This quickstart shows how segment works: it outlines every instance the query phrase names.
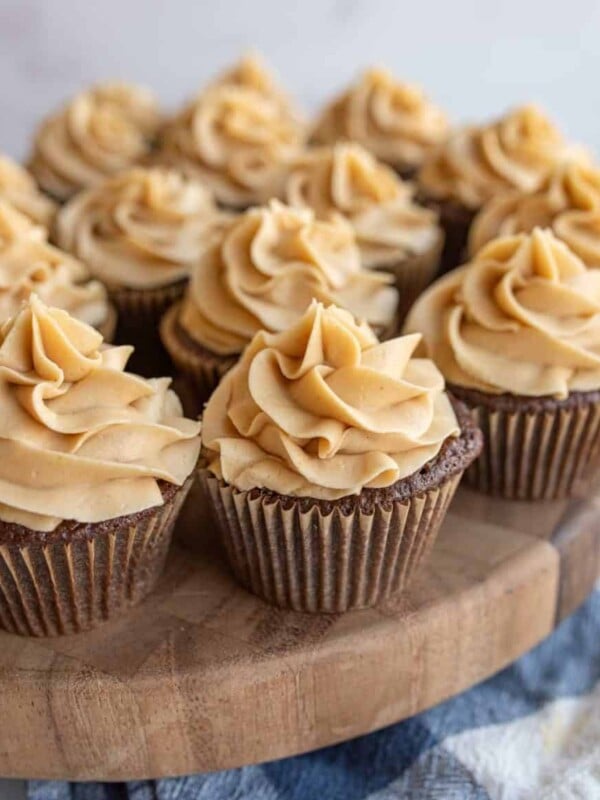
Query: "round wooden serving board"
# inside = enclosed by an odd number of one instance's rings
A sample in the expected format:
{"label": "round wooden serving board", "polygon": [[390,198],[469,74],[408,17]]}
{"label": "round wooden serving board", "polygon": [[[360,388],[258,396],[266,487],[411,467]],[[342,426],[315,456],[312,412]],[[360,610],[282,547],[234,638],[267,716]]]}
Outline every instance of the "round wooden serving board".
{"label": "round wooden serving board", "polygon": [[183,514],[164,579],[152,598],[120,620],[83,635],[43,640],[0,634],[0,776],[91,779],[147,778],[222,769],[281,757],[348,739],[405,718],[459,692],[499,670],[546,637],[563,617],[572,612],[593,588],[600,563],[600,495],[549,504],[496,501],[461,489],[453,503],[431,558],[406,594],[377,608],[343,615],[310,616],[271,608],[233,583],[195,490]]}

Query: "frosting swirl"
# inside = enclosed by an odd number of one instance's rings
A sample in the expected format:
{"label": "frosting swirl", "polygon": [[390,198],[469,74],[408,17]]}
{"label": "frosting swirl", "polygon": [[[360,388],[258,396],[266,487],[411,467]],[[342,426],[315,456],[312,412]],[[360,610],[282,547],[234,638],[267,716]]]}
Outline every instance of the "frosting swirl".
{"label": "frosting swirl", "polygon": [[394,317],[398,300],[397,290],[391,286],[392,276],[363,270],[351,227],[340,216],[326,222],[316,221],[311,210],[291,209],[273,200],[268,207],[251,209],[240,216],[225,232],[220,243],[209,249],[194,270],[179,313],[179,324],[192,339],[218,355],[239,354],[259,330],[280,331],[289,327],[302,315],[313,299],[344,306],[361,318],[383,328],[389,327]]}
{"label": "frosting swirl", "polygon": [[40,192],[32,176],[19,164],[5,156],[0,155],[0,198],[6,201],[36,224],[49,228],[56,212],[56,206],[52,201]]}
{"label": "frosting swirl", "polygon": [[41,187],[59,200],[66,200],[81,189],[97,185],[107,176],[127,168],[148,154],[160,122],[157,104],[154,95],[144,88],[124,83],[107,83],[90,88],[73,98],[64,108],[44,121],[36,134],[30,168]]}
{"label": "frosting swirl", "polygon": [[411,169],[420,165],[431,148],[447,137],[449,125],[446,115],[429,101],[419,87],[397,81],[389,71],[379,68],[373,68],[364,72],[350,88],[330,103],[322,112],[314,127],[312,138],[315,143],[332,144],[341,139],[347,139],[360,143],[380,159],[398,169]]}
{"label": "frosting swirl", "polygon": [[61,209],[57,218],[56,235],[59,245],[80,258],[90,267],[91,271],[109,286],[124,286],[136,288],[155,288],[185,279],[205,248],[210,245],[224,221],[224,215],[218,212],[209,193],[202,185],[171,170],[135,168],[104,181],[98,186],[82,192]]}
{"label": "frosting swirl", "polygon": [[47,308],[34,294],[27,305],[0,329],[0,519],[40,531],[53,530],[63,519],[92,524],[163,504],[158,480],[181,485],[195,466],[199,450],[199,424],[183,418],[179,401],[169,387],[170,379],[147,380],[124,371],[131,347],[103,347],[100,333],[57,309]]}
{"label": "frosting swirl", "polygon": [[532,231],[536,227],[548,227],[560,238],[589,266],[600,266],[600,170],[592,165],[575,162],[567,162],[558,166],[534,193],[509,192],[491,199],[478,214],[472,224],[469,236],[469,250],[472,255],[490,240],[497,237]]}
{"label": "frosting swirl", "polygon": [[45,241],[47,234],[47,230],[41,226],[34,225],[30,218],[20,212],[8,202],[0,199],[0,253],[15,242],[21,240],[25,239],[33,241]]}
{"label": "frosting swirl", "polygon": [[223,85],[204,92],[165,128],[159,159],[205,182],[213,191],[218,201],[228,206],[240,208],[267,201],[271,197],[279,195],[287,163],[298,153],[303,141],[303,131],[272,99],[251,88],[241,86]]}
{"label": "frosting swirl", "polygon": [[600,271],[587,269],[581,260],[549,231],[535,229],[532,234],[496,239],[480,250],[472,261],[434,283],[415,303],[406,322],[405,331],[422,331],[425,351],[437,364],[449,383],[493,394],[506,393],[528,396],[552,396],[563,398],[573,391],[600,389]]}
{"label": "frosting swirl", "polygon": [[567,144],[559,131],[536,106],[528,105],[510,111],[498,120],[484,126],[468,126],[458,130],[433,152],[420,171],[419,182],[424,191],[433,198],[451,200],[476,210],[497,193],[513,189],[523,192],[534,191],[557,164],[569,158],[588,159],[583,149]]}
{"label": "frosting swirl", "polygon": [[436,245],[441,236],[436,213],[412,202],[412,188],[402,182],[394,171],[376,159],[359,144],[339,143],[331,147],[316,148],[308,151],[292,163],[284,189],[284,196],[289,205],[312,208],[318,217],[325,219],[332,213],[340,213],[349,220],[354,230],[364,266],[370,268],[392,263],[407,257],[424,253]]}
{"label": "frosting swirl", "polygon": [[444,387],[444,379],[432,361],[412,357],[420,336],[404,336],[381,343],[366,324],[357,324],[347,311],[314,303],[294,326],[281,334],[257,333],[238,364],[225,376],[204,410],[202,440],[212,457],[209,469],[218,477],[242,491],[261,486],[281,494],[329,499],[360,493],[363,488],[386,487],[419,470],[427,462],[436,456],[446,438],[459,434],[459,426]]}

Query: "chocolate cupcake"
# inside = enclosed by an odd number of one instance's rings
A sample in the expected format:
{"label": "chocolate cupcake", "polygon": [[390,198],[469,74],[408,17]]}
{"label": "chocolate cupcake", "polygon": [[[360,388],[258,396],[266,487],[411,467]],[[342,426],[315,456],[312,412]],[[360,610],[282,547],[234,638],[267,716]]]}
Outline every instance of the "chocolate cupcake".
{"label": "chocolate cupcake", "polygon": [[219,242],[207,250],[194,270],[183,300],[168,311],[161,325],[162,340],[174,363],[193,388],[194,411],[198,411],[227,370],[231,368],[257,332],[263,329],[273,332],[282,331],[294,324],[314,299],[344,306],[382,331],[389,332],[395,329],[398,298],[392,276],[363,269],[351,226],[340,215],[328,221],[317,221],[310,209],[293,209],[273,200],[268,207],[252,209],[239,216],[223,233]]}
{"label": "chocolate cupcake", "polygon": [[491,240],[498,237],[530,232],[536,227],[549,228],[558,237],[567,243],[571,250],[589,266],[600,267],[600,169],[592,165],[578,162],[565,162],[556,167],[536,191],[529,193],[513,191],[491,198],[475,218],[469,232],[468,249],[471,256]]}
{"label": "chocolate cupcake", "polygon": [[183,418],[177,396],[169,389],[170,379],[145,380],[124,370],[132,348],[103,346],[101,334],[61,310],[46,307],[34,294],[20,312],[0,328],[0,626],[12,632],[29,635],[55,635],[82,631],[121,613],[127,606],[142,599],[153,587],[161,571],[169,545],[173,524],[188,490],[199,453],[199,424]]}
{"label": "chocolate cupcake", "polygon": [[6,156],[0,154],[0,199],[9,203],[16,209],[27,217],[31,222],[48,230],[52,223],[56,210],[56,204],[39,190],[33,177],[26,169]]}
{"label": "chocolate cupcake", "polygon": [[380,162],[359,144],[340,143],[330,147],[314,148],[301,156],[292,164],[284,188],[284,198],[290,205],[312,208],[319,218],[326,219],[333,213],[340,213],[349,221],[355,232],[363,266],[368,269],[382,269],[394,275],[399,292],[401,317],[408,309],[414,300],[436,274],[443,244],[443,232],[439,226],[436,213],[415,204],[412,198],[412,187],[401,180],[393,170]]}
{"label": "chocolate cupcake", "polygon": [[224,222],[223,214],[218,212],[210,194],[202,185],[171,170],[143,168],[137,167],[106,180],[98,186],[80,193],[61,210],[57,218],[55,236],[59,245],[85,262],[93,275],[106,285],[119,314],[118,341],[135,345],[137,352],[132,364],[137,371],[150,376],[164,372],[168,365],[158,334],[158,325],[163,312],[182,295],[191,270]]}
{"label": "chocolate cupcake", "polygon": [[202,435],[205,463],[200,473],[234,572],[243,585],[272,604],[312,612],[336,612],[373,605],[404,588],[433,543],[464,468],[479,454],[481,437],[462,405],[454,406],[444,390],[444,379],[431,361],[411,357],[420,336],[399,337],[381,344],[367,324],[358,324],[347,311],[314,303],[294,326],[279,334],[257,333],[238,364],[224,378],[204,410]]}
{"label": "chocolate cupcake", "polygon": [[487,201],[500,193],[512,190],[523,192],[535,191],[557,164],[568,158],[587,159],[587,154],[581,149],[568,144],[547,117],[534,106],[529,105],[510,111],[499,119],[482,126],[466,126],[456,131],[428,157],[418,175],[419,196],[427,205],[438,210],[446,235],[442,266],[444,271],[457,267],[463,259],[469,229],[475,215]]}
{"label": "chocolate cupcake", "polygon": [[472,261],[434,283],[413,306],[404,330],[423,333],[423,353],[434,360],[444,375],[450,391],[472,409],[485,437],[482,456],[467,472],[465,481],[475,488],[494,495],[523,500],[553,499],[568,496],[596,465],[600,443],[600,271],[587,269],[581,260],[550,232],[535,228],[534,233],[496,239],[480,250]]}
{"label": "chocolate cupcake", "polygon": [[421,165],[430,151],[448,136],[449,124],[446,115],[428,100],[419,87],[398,81],[389,71],[379,68],[371,68],[362,73],[353,85],[327,105],[318,117],[312,132],[311,141],[316,144],[331,145],[341,140],[349,140],[361,144],[380,160],[390,165],[404,177],[411,177]]}
{"label": "chocolate cupcake", "polygon": [[98,185],[107,177],[128,168],[149,155],[161,121],[157,103],[152,93],[143,87],[122,83],[107,83],[97,85],[75,96],[60,110],[43,121],[35,135],[29,167],[41,188],[58,202],[64,202],[81,190]]}

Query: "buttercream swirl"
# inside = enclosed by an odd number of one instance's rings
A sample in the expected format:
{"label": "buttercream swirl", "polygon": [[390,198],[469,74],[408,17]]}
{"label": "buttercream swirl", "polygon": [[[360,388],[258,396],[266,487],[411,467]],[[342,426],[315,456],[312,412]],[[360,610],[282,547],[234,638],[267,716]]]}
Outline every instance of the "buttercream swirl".
{"label": "buttercream swirl", "polygon": [[199,182],[186,178],[172,170],[138,167],[108,179],[98,186],[82,192],[61,209],[57,218],[56,235],[59,245],[85,262],[93,273],[110,286],[124,286],[136,288],[155,288],[185,279],[205,248],[210,245],[224,221],[224,215],[217,210],[210,194]]}
{"label": "buttercream swirl", "polygon": [[469,250],[472,255],[490,240],[497,237],[532,231],[536,227],[550,228],[560,238],[589,266],[600,266],[600,170],[593,165],[574,162],[567,162],[558,166],[535,192],[527,194],[519,192],[508,192],[491,199],[478,214],[472,224],[469,236]]}
{"label": "buttercream swirl", "polygon": [[27,305],[0,329],[0,519],[40,531],[53,530],[63,519],[92,524],[163,504],[159,480],[181,485],[195,466],[199,450],[199,424],[183,418],[178,397],[169,389],[170,379],[147,380],[124,371],[131,347],[103,347],[100,333],[58,309],[47,308],[34,294]]}
{"label": "buttercream swirl", "polygon": [[5,201],[0,198],[0,253],[17,241],[25,239],[33,241],[44,241],[47,237],[47,231],[44,227],[34,224],[31,219],[20,212],[11,204]]}
{"label": "buttercream swirl", "polygon": [[211,454],[210,469],[217,476],[242,491],[261,486],[281,494],[329,499],[360,493],[362,489],[385,487],[416,472],[437,454],[446,438],[459,434],[459,426],[444,387],[444,378],[431,360],[412,358],[420,336],[404,336],[380,343],[367,324],[357,324],[347,311],[314,303],[294,326],[281,334],[257,333],[238,364],[226,375],[206,406],[203,418],[203,444]]}
{"label": "buttercream swirl", "polygon": [[331,147],[313,148],[295,160],[286,179],[284,196],[289,205],[312,208],[319,218],[326,219],[331,213],[340,213],[348,219],[354,229],[363,265],[368,268],[383,266],[410,256],[422,254],[435,246],[441,236],[436,213],[417,205],[412,199],[412,188],[401,180],[393,170],[377,160],[371,153],[358,144],[339,143]]}
{"label": "buttercream swirl", "polygon": [[56,205],[47,197],[40,192],[32,175],[19,164],[4,155],[0,155],[0,198],[8,202],[20,212],[29,218],[35,224],[49,228],[56,212]]}
{"label": "buttercream swirl", "polygon": [[251,88],[226,84],[206,91],[195,100],[164,129],[159,159],[203,180],[213,191],[218,201],[225,205],[240,208],[264,202],[280,193],[286,166],[299,151],[304,137],[302,129],[270,98]]}
{"label": "buttercream swirl", "polygon": [[494,394],[505,393],[528,396],[552,396],[563,398],[573,391],[600,389],[600,270],[588,270],[580,259],[549,231],[534,229],[531,235],[524,234],[494,240],[480,250],[472,261],[434,283],[415,303],[406,322],[405,331],[422,331],[425,353],[435,361],[449,383]]}
{"label": "buttercream swirl", "polygon": [[569,158],[588,160],[588,155],[582,148],[568,144],[560,132],[535,105],[528,105],[511,110],[499,119],[482,126],[467,126],[457,130],[430,155],[419,174],[419,184],[431,198],[451,200],[471,209],[477,209],[497,193],[513,189],[523,192],[534,191],[558,163]]}
{"label": "buttercream swirl", "polygon": [[387,69],[373,68],[364,72],[350,88],[332,101],[322,112],[315,125],[312,136],[313,142],[321,144],[332,144],[341,139],[351,140],[360,143],[381,160],[400,170],[409,170],[419,166],[429,151],[448,135],[449,125],[446,115],[430,102],[418,86],[399,82]]}
{"label": "buttercream swirl", "polygon": [[125,83],[106,83],[91,88],[77,95],[59,111],[45,120],[36,133],[30,168],[41,187],[62,202],[82,189],[97,185],[107,176],[127,168],[148,155],[160,122],[158,107],[153,94],[145,88]]}
{"label": "buttercream swirl", "polygon": [[251,209],[240,216],[225,232],[220,243],[209,249],[194,270],[179,313],[179,323],[192,339],[218,355],[239,354],[261,328],[274,332],[286,329],[302,315],[313,299],[343,306],[359,317],[381,328],[388,328],[393,320],[398,300],[397,290],[391,286],[392,276],[362,269],[351,226],[339,216],[327,222],[318,221],[309,209],[292,209],[274,200],[268,207]]}

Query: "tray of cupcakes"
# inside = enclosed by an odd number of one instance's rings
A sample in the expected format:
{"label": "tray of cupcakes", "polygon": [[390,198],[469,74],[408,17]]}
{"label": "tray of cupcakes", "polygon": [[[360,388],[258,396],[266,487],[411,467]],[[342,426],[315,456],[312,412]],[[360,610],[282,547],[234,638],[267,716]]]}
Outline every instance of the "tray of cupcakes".
{"label": "tray of cupcakes", "polygon": [[0,734],[0,771],[3,775],[119,779],[218,769],[295,753],[367,732],[421,710],[488,676],[536,644],[582,601],[597,579],[600,548],[600,509],[595,489],[600,449],[600,171],[584,149],[568,143],[539,109],[527,106],[480,125],[457,127],[419,90],[382,69],[367,70],[309,124],[260,58],[251,54],[210,82],[179,113],[165,115],[150,91],[127,84],[103,84],[81,92],[38,126],[27,167],[0,158],[0,627],[0,715],[10,722]]}

